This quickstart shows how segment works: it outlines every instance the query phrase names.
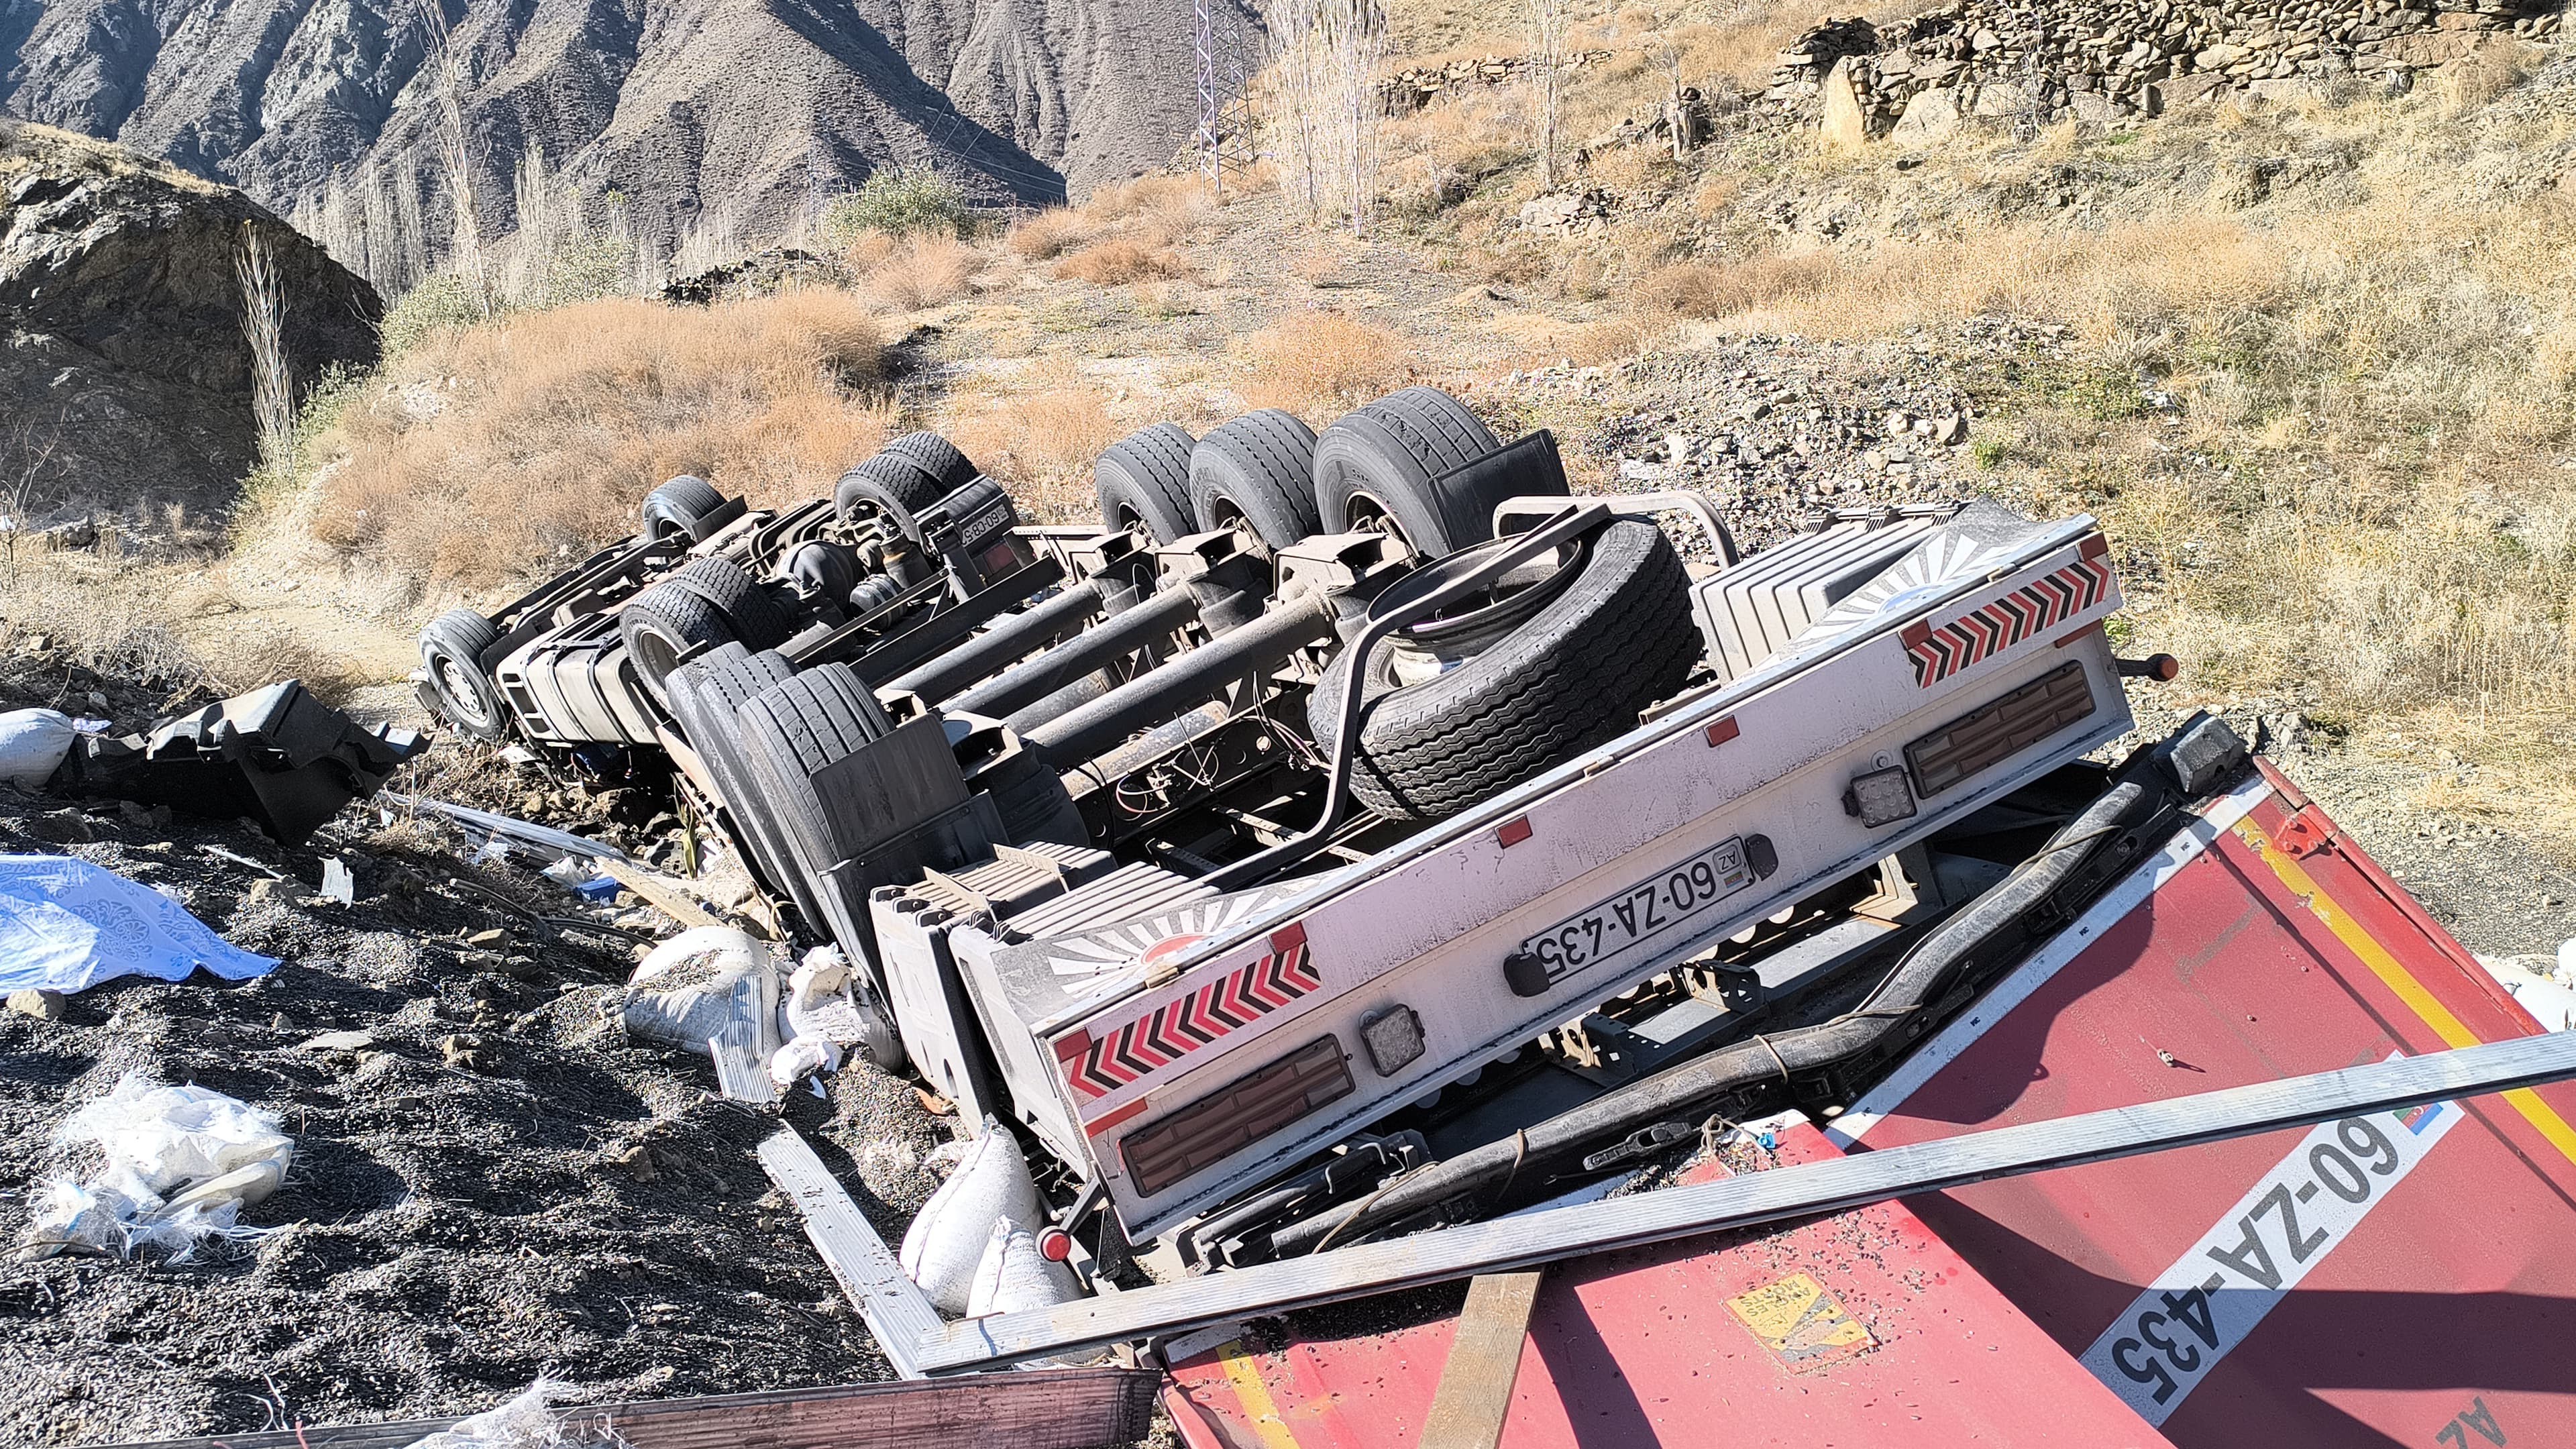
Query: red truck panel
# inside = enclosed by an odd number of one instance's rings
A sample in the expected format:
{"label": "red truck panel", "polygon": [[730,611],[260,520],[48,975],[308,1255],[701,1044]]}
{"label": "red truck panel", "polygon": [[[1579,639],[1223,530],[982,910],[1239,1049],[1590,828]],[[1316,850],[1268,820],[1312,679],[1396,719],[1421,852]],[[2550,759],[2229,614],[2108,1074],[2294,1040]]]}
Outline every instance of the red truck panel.
{"label": "red truck panel", "polygon": [[[1505,1449],[1566,1445],[1912,1445],[2445,1446],[2576,1445],[2576,1127],[2576,1088],[2552,1088],[1979,1185],[1797,1226],[1575,1260],[1552,1268],[1538,1299],[1503,1441]],[[2537,1032],[2540,1027],[2316,809],[2267,767],[1914,1055],[1825,1137],[1802,1127],[1780,1141],[1780,1161],[1934,1138]],[[1454,1324],[1443,1322],[1251,1352],[1233,1343],[1175,1367],[1166,1397],[1184,1438],[1197,1449],[1413,1445],[1446,1359]]]}
{"label": "red truck panel", "polygon": [[[2168,1443],[2065,1355],[1900,1205],[1889,1204],[1768,1234],[1741,1234],[1592,1257],[1551,1267],[1536,1299],[1502,1448],[1712,1444],[1917,1449],[2069,1443],[2093,1449],[2146,1449]],[[1445,1364],[1455,1325],[1448,1321],[1249,1354],[1236,1342],[1175,1368],[1166,1404],[1194,1449],[1386,1449],[1414,1445]],[[1780,1143],[1781,1162],[1833,1154],[1810,1128]],[[2010,1392],[1959,1392],[1960,1384],[2010,1384]]]}
{"label": "red truck panel", "polygon": [[[2183,1447],[2576,1444],[2576,1363],[2567,1353],[2576,1307],[2576,1091],[2555,1087],[2453,1104],[2404,1119],[2277,1134],[1978,1185],[1910,1203],[1946,1243]],[[2268,771],[2207,849],[2060,966],[2041,954],[1995,995],[2027,994],[2006,1012],[1982,1012],[1931,1040],[1880,1101],[1865,1100],[1836,1132],[1876,1148],[2538,1032],[2539,1026],[2318,811]]]}

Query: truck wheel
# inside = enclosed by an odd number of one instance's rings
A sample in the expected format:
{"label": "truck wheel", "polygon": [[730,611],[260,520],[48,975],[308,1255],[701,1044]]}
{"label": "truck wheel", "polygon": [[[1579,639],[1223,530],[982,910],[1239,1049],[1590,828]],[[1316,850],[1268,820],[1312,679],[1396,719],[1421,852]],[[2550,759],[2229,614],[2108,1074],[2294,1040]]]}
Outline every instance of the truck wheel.
{"label": "truck wheel", "polygon": [[910,458],[881,453],[859,463],[837,481],[834,492],[835,516],[844,523],[854,523],[881,516],[906,537],[918,540],[921,528],[915,515],[940,501],[950,491],[933,472]]}
{"label": "truck wheel", "polygon": [[738,713],[741,704],[794,675],[793,666],[777,651],[748,652],[741,644],[728,642],[673,672],[667,684],[671,708],[685,735],[715,777],[727,813],[764,880],[791,899],[809,926],[826,930],[810,886],[752,778],[739,734]]}
{"label": "truck wheel", "polygon": [[[1493,590],[1380,644],[1362,677],[1365,698],[1351,784],[1357,799],[1391,819],[1434,819],[1450,815],[1634,727],[1639,711],[1683,685],[1699,652],[1681,559],[1661,531],[1648,521],[1622,520],[1608,524],[1566,560],[1516,575],[1520,587],[1496,597]],[[1332,750],[1338,727],[1344,662],[1336,657],[1312,695],[1307,716],[1320,748]],[[1389,609],[1436,586],[1443,569],[1436,564],[1389,591],[1374,609]]]}
{"label": "truck wheel", "polygon": [[678,536],[695,539],[699,522],[724,504],[723,496],[707,481],[692,475],[679,475],[652,490],[642,505],[641,516],[643,531],[648,538],[655,540]]}
{"label": "truck wheel", "polygon": [[1282,410],[1268,409],[1234,418],[1199,440],[1192,453],[1189,472],[1193,516],[1200,531],[1241,526],[1250,530],[1262,552],[1274,552],[1320,531],[1313,481],[1315,434],[1300,420]]}
{"label": "truck wheel", "polygon": [[471,609],[455,609],[436,617],[420,636],[419,646],[429,684],[440,706],[440,712],[466,734],[483,740],[497,740],[505,734],[508,714],[496,684],[480,663],[481,654],[502,638],[499,629],[488,619]]}
{"label": "truck wheel", "polygon": [[847,664],[830,662],[762,689],[739,707],[736,718],[755,793],[780,830],[796,860],[808,873],[819,873],[848,858],[871,839],[875,822],[835,819],[812,782],[814,774],[892,732],[893,725],[867,684]]}
{"label": "truck wheel", "polygon": [[963,487],[982,475],[980,469],[947,439],[933,432],[918,431],[895,438],[879,450],[912,462],[931,475],[940,486],[941,496]]}
{"label": "truck wheel", "polygon": [[681,657],[700,647],[737,641],[754,650],[775,648],[794,632],[791,619],[748,574],[724,559],[695,559],[629,601],[620,612],[620,630],[640,679],[657,699],[665,699],[664,682]]}
{"label": "truck wheel", "polygon": [[1180,425],[1166,421],[1127,435],[1102,453],[1094,468],[1103,528],[1115,531],[1143,528],[1156,544],[1168,544],[1194,531],[1194,514],[1191,501],[1191,459],[1196,440]]}
{"label": "truck wheel", "polygon": [[1316,446],[1315,477],[1322,530],[1335,533],[1378,527],[1399,537],[1422,559],[1436,558],[1491,538],[1492,499],[1459,496],[1438,486],[1441,478],[1501,446],[1489,429],[1452,396],[1428,386],[1411,386],[1362,407],[1329,425]]}

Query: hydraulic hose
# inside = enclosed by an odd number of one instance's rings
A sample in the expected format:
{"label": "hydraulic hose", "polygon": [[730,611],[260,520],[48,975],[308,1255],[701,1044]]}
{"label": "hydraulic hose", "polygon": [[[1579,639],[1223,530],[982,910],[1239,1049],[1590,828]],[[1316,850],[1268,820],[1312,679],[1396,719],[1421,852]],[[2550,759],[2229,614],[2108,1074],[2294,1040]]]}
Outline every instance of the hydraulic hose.
{"label": "hydraulic hose", "polygon": [[1282,1258],[1313,1251],[1327,1242],[1348,1242],[1374,1229],[1459,1198],[1505,1189],[1516,1176],[1545,1173],[1604,1141],[1661,1121],[1698,1116],[1730,1096],[1854,1058],[1907,1025],[1921,1008],[1940,999],[1961,963],[2061,889],[2107,840],[2143,823],[2132,818],[2167,806],[2169,793],[2131,775],[2099,797],[2036,853],[1917,943],[1862,1006],[1828,1021],[1744,1041],[1618,1088],[1518,1133],[1422,1169],[1348,1211],[1325,1214],[1281,1228],[1272,1243]]}

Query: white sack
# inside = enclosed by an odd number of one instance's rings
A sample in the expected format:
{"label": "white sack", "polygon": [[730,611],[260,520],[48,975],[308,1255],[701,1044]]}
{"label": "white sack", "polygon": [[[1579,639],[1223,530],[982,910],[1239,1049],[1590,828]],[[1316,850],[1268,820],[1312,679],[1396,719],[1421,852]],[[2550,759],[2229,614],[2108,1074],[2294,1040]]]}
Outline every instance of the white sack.
{"label": "white sack", "polygon": [[1033,1234],[1008,1217],[996,1220],[972,1285],[966,1315],[972,1317],[1053,1307],[1083,1296],[1079,1281],[1068,1265],[1045,1258]]}
{"label": "white sack", "polygon": [[783,1091],[807,1076],[837,1071],[843,1061],[839,1045],[818,1037],[800,1035],[784,1045],[769,1061],[768,1072],[773,1084]]}
{"label": "white sack", "polygon": [[936,1306],[953,1316],[966,1313],[975,1278],[997,1221],[1007,1218],[1017,1222],[1037,1221],[1042,1211],[1034,1183],[1016,1140],[993,1119],[986,1118],[981,1136],[970,1147],[956,1172],[933,1194],[906,1232],[899,1254],[900,1265]]}
{"label": "white sack", "polygon": [[54,1181],[41,1196],[27,1235],[29,1244],[127,1255],[149,1245],[184,1255],[206,1236],[234,1237],[253,1231],[235,1227],[240,1208],[268,1197],[282,1184],[295,1150],[277,1115],[203,1087],[158,1085],[139,1073],[128,1073],[108,1095],[77,1109],[55,1134],[63,1145],[95,1145],[105,1163],[84,1182]]}
{"label": "white sack", "polygon": [[627,1031],[638,1039],[706,1054],[711,1040],[739,1015],[758,1029],[769,1028],[774,1018],[777,987],[773,961],[761,944],[737,928],[706,926],[686,930],[655,947],[631,974],[622,1016]]}
{"label": "white sack", "polygon": [[41,789],[64,761],[78,732],[70,716],[48,709],[23,709],[0,713],[0,781],[31,792]]}
{"label": "white sack", "polygon": [[873,1062],[889,1071],[900,1071],[906,1058],[889,1014],[869,983],[850,972],[837,946],[810,949],[792,976],[784,1012],[790,1037],[813,1036],[858,1049]]}

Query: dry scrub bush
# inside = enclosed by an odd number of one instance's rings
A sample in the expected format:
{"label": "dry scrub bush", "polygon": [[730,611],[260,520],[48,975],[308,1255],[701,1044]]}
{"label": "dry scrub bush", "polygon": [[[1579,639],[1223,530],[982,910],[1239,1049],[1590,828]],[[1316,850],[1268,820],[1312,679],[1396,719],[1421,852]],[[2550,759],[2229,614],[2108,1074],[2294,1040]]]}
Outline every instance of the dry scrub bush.
{"label": "dry scrub bush", "polygon": [[898,240],[869,232],[851,246],[849,257],[859,293],[889,311],[910,312],[943,305],[968,294],[986,259],[974,249],[945,234],[917,233]]}
{"label": "dry scrub bush", "polygon": [[979,399],[956,399],[957,414],[943,430],[989,474],[1012,484],[1014,499],[1040,516],[1053,521],[1093,515],[1091,469],[1099,454],[1126,431],[1110,416],[1105,397],[1096,389],[1061,374],[1040,378],[1037,390]]}
{"label": "dry scrub bush", "polygon": [[1015,224],[1007,235],[1006,244],[1017,255],[1031,262],[1050,260],[1089,241],[1096,231],[1093,219],[1081,212],[1064,208],[1051,208],[1034,214]]}
{"label": "dry scrub bush", "polygon": [[1251,376],[1239,390],[1252,407],[1280,407],[1320,425],[1331,417],[1403,385],[1413,372],[1409,346],[1391,330],[1341,315],[1328,313],[1290,319],[1243,339],[1241,349],[1252,365]]}
{"label": "dry scrub bush", "polygon": [[1106,286],[1186,277],[1189,268],[1176,253],[1148,246],[1138,240],[1119,238],[1091,245],[1057,262],[1052,273],[1059,279],[1079,280]]}
{"label": "dry scrub bush", "polygon": [[341,422],[347,460],[316,479],[310,517],[316,535],[345,554],[360,556],[429,592],[486,591],[554,566],[559,550],[581,552],[630,533],[641,496],[674,473],[693,472],[762,503],[811,495],[884,438],[890,417],[869,395],[880,379],[881,333],[861,300],[840,292],[812,290],[695,308],[618,298],[436,333],[393,362]]}
{"label": "dry scrub bush", "polygon": [[[167,708],[243,693],[286,679],[299,679],[323,702],[341,706],[362,685],[374,682],[359,665],[269,621],[249,621],[227,628],[207,628],[190,619],[192,600],[202,603],[202,575],[192,566],[135,564],[89,554],[44,554],[31,552],[19,558],[13,583],[0,591],[0,618],[18,636],[39,634],[97,673],[165,691]],[[62,703],[74,713],[85,712],[88,706],[75,693]]]}

